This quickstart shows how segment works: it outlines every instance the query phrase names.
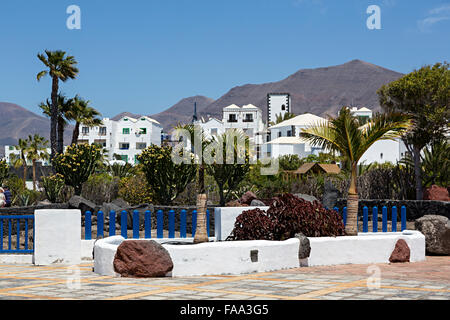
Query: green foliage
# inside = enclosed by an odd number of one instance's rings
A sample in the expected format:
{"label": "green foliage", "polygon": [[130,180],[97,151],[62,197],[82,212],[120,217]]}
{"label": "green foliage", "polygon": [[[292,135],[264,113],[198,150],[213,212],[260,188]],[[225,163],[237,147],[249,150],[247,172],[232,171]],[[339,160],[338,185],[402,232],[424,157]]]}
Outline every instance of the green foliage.
{"label": "green foliage", "polygon": [[289,171],[294,171],[300,168],[300,166],[305,162],[301,159],[300,159],[298,155],[285,155],[278,158],[279,162],[280,170]]}
{"label": "green foliage", "polygon": [[60,174],[56,174],[51,176],[42,178],[42,183],[46,199],[53,203],[56,203],[61,202],[61,193],[65,184],[64,181],[64,177]]}
{"label": "green foliage", "polygon": [[[234,130],[236,131],[229,131],[220,136],[216,136],[211,144],[207,148],[211,146],[213,150],[210,155],[215,158],[213,163],[206,165],[207,173],[212,176],[217,184],[219,189],[220,205],[224,206],[231,196],[233,191],[235,191],[249,170],[250,166],[249,161],[248,137],[245,136],[242,131]],[[233,146],[232,153],[227,151],[231,142]],[[243,160],[243,163],[239,163],[240,156]],[[244,142],[242,146],[238,143],[240,141]]]}
{"label": "green foliage", "polygon": [[152,190],[148,184],[145,175],[141,172],[137,172],[137,175],[125,177],[121,179],[120,178],[118,196],[126,201],[132,205],[148,204],[152,202]]}
{"label": "green foliage", "polygon": [[189,182],[195,179],[197,169],[190,158],[189,163],[180,163],[178,164],[172,161],[172,147],[168,146],[161,147],[153,145],[143,151],[137,158],[141,165],[148,183],[151,187],[153,192],[154,198],[159,204],[168,205],[172,203],[177,196],[179,194],[184,191]]}
{"label": "green foliage", "polygon": [[424,174],[423,179],[423,185],[426,187],[430,187],[433,185],[437,185],[443,187],[450,187],[450,142],[446,139],[442,139],[433,142],[430,147],[424,149],[424,155],[422,159],[422,165]]}
{"label": "green foliage", "polygon": [[42,200],[42,193],[38,191],[30,190],[26,189],[21,192],[21,193],[16,195],[13,200],[12,205],[22,207],[31,206],[36,204],[37,202]]}
{"label": "green foliage", "polygon": [[136,168],[131,165],[132,164],[126,163],[125,165],[118,163],[114,163],[113,165],[109,165],[108,168],[108,172],[112,174],[115,177],[123,178],[132,176],[136,174]]}
{"label": "green foliage", "polygon": [[5,182],[12,194],[12,198],[16,197],[18,195],[23,193],[25,189],[25,187],[22,179],[21,179],[16,175],[11,175]]}
{"label": "green foliage", "polygon": [[91,174],[95,172],[102,154],[102,148],[96,145],[81,144],[79,145],[73,145],[69,146],[64,154],[57,155],[54,160],[53,165],[57,173],[61,174],[64,178],[66,184],[73,187],[76,195],[81,195],[82,188],[82,184],[87,181]]}
{"label": "green foliage", "polygon": [[5,180],[9,178],[10,174],[9,171],[9,167],[6,161],[7,160],[3,160],[1,161],[0,162],[0,185],[2,185]]}
{"label": "green foliage", "polygon": [[114,177],[107,173],[101,173],[99,174],[92,174],[88,179],[82,186],[82,191],[81,195],[86,199],[90,200],[99,205],[100,205],[106,202],[110,202],[117,198],[119,189],[119,177]]}

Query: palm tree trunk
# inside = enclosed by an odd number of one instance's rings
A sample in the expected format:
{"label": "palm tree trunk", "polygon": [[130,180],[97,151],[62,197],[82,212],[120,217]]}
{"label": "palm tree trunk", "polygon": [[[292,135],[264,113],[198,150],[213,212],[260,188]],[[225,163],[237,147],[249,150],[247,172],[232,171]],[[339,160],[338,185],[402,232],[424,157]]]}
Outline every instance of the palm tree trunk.
{"label": "palm tree trunk", "polygon": [[64,126],[65,126],[64,122],[64,118],[60,115],[58,116],[57,133],[58,131],[57,138],[57,152],[61,154],[64,150]]}
{"label": "palm tree trunk", "polygon": [[73,146],[73,144],[77,144],[79,135],[79,131],[80,123],[78,122],[76,122],[73,132],[71,145],[72,144]]}
{"label": "palm tree trunk", "polygon": [[205,190],[204,175],[205,177],[205,168],[203,164],[201,164],[199,170],[199,184],[198,188],[199,190],[197,198],[197,230],[194,239],[194,243],[199,243],[208,242],[209,240],[207,233],[207,223],[206,219],[207,201],[207,196]]}
{"label": "palm tree trunk", "polygon": [[347,224],[345,229],[347,236],[357,236],[358,234],[357,226],[358,210],[358,204],[359,200],[357,188],[357,164],[352,164],[351,176],[351,180],[350,187],[348,192],[347,207]]}
{"label": "palm tree trunk", "polygon": [[24,166],[23,171],[24,176],[23,177],[24,188],[26,188],[27,171],[27,164],[25,158],[23,161],[24,165],[22,166]]}
{"label": "palm tree trunk", "polygon": [[36,191],[36,160],[33,159],[32,163],[33,163],[32,171],[33,177],[33,190]]}
{"label": "palm tree trunk", "polygon": [[51,153],[50,159],[52,162],[58,152],[57,147],[57,129],[58,113],[57,98],[59,87],[58,82],[58,78],[53,76],[52,81],[52,88],[51,99],[52,101],[50,113],[51,115],[50,119],[51,121],[50,135]]}
{"label": "palm tree trunk", "polygon": [[422,177],[422,173],[420,157],[420,148],[415,146],[414,146],[413,150],[414,164],[415,175],[416,191],[416,200],[423,200],[423,194]]}

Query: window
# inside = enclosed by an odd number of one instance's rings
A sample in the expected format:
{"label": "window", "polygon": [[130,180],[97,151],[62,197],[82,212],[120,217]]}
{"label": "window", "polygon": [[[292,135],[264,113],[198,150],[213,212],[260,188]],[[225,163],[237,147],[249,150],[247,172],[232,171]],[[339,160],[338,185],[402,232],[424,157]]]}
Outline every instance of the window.
{"label": "window", "polygon": [[228,122],[232,123],[237,122],[237,118],[236,114],[230,114],[229,117]]}
{"label": "window", "polygon": [[130,145],[128,144],[130,143],[119,143],[119,149],[122,150],[129,150]]}
{"label": "window", "polygon": [[383,153],[380,154],[380,159],[383,159]]}
{"label": "window", "polygon": [[106,140],[95,140],[94,143],[95,144],[102,146],[104,148],[106,148]]}
{"label": "window", "polygon": [[142,150],[146,148],[147,146],[147,144],[145,143],[138,143],[140,142],[136,143],[136,149],[138,150]]}
{"label": "window", "polygon": [[245,117],[244,122],[253,122],[253,114],[246,114]]}
{"label": "window", "polygon": [[292,137],[292,132],[293,131],[289,130],[287,132],[287,137]]}
{"label": "window", "polygon": [[147,128],[140,128],[140,130],[139,134],[145,134],[143,135],[147,134]]}
{"label": "window", "polygon": [[216,128],[212,128],[211,131],[211,135],[213,136],[217,136],[218,132],[218,129]]}
{"label": "window", "polygon": [[286,111],[286,106],[284,105],[282,105],[281,108],[282,111]]}
{"label": "window", "polygon": [[107,128],[105,127],[100,127],[99,130],[99,135],[103,136],[107,135]]}
{"label": "window", "polygon": [[126,161],[124,162],[128,163],[128,155],[120,155],[122,161]]}
{"label": "window", "polygon": [[280,132],[278,132],[278,137],[282,137],[282,133]]}
{"label": "window", "polygon": [[82,127],[82,134],[85,135],[89,134],[89,127]]}
{"label": "window", "polygon": [[123,128],[123,134],[130,134],[130,129],[128,128]]}

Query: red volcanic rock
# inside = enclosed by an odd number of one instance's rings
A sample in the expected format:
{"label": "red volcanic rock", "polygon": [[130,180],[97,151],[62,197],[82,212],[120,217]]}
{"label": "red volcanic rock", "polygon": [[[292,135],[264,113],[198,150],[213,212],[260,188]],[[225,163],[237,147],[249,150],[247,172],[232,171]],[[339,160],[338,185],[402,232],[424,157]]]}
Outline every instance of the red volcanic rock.
{"label": "red volcanic rock", "polygon": [[257,199],[257,197],[253,192],[249,191],[248,191],[241,197],[240,202],[242,204],[250,205],[253,200]]}
{"label": "red volcanic rock", "polygon": [[163,277],[173,269],[173,263],[167,250],[159,244],[154,241],[123,241],[118,248],[114,260],[114,270],[123,277],[143,278],[158,277]]}
{"label": "red volcanic rock", "polygon": [[449,193],[447,189],[448,188],[441,187],[434,185],[430,188],[427,188],[424,193],[424,200],[446,201],[450,201]]}
{"label": "red volcanic rock", "polygon": [[405,240],[401,239],[399,240],[398,240],[394,249],[389,259],[390,263],[399,263],[410,262],[410,249],[408,245]]}

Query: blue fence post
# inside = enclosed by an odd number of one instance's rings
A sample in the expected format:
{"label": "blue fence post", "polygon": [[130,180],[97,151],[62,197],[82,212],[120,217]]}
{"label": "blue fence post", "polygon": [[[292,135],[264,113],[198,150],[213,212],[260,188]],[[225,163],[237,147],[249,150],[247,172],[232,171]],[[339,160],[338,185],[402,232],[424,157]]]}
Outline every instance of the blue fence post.
{"label": "blue fence post", "polygon": [[387,212],[387,207],[385,206],[383,206],[382,211],[382,232],[387,232],[387,219],[388,221]]}
{"label": "blue fence post", "polygon": [[378,232],[378,207],[374,206],[373,209],[373,219],[372,217],[373,228],[372,228],[374,233]]}
{"label": "blue fence post", "polygon": [[97,238],[102,237],[103,239],[104,235],[104,214],[102,211],[98,211],[97,216]]}
{"label": "blue fence post", "polygon": [[192,237],[196,237],[195,236],[197,225],[197,210],[193,210],[192,217]]}
{"label": "blue fence post", "polygon": [[169,213],[169,238],[171,239],[175,238],[175,212],[174,210],[170,210]]}
{"label": "blue fence post", "polygon": [[180,215],[180,236],[181,238],[185,238],[187,237],[186,232],[187,223],[185,222],[187,221],[186,216],[187,215],[186,210],[181,210]]}
{"label": "blue fence post", "polygon": [[343,218],[344,226],[346,226],[347,222],[347,207],[344,207],[343,210]]}
{"label": "blue fence post", "polygon": [[3,250],[3,219],[0,219],[0,251]]}
{"label": "blue fence post", "polygon": [[163,212],[164,211],[160,210],[157,213],[157,238],[164,238],[164,234],[163,230],[164,227]]}
{"label": "blue fence post", "polygon": [[145,214],[145,238],[147,239],[151,239],[151,211],[146,211]]}
{"label": "blue fence post", "polygon": [[210,214],[209,210],[206,211],[206,215],[207,231],[207,235],[209,238],[210,234]]}
{"label": "blue fence post", "polygon": [[16,249],[19,250],[20,250],[20,219],[16,219],[16,233],[17,231],[16,237],[17,235],[16,242]]}
{"label": "blue fence post", "polygon": [[135,239],[139,239],[140,235],[139,234],[139,232],[140,216],[138,211],[136,209],[133,213],[133,238]]}
{"label": "blue fence post", "polygon": [[8,250],[11,250],[11,246],[12,242],[11,238],[12,230],[12,226],[11,219],[8,219],[8,228],[9,226],[8,231],[9,231],[8,238]]}
{"label": "blue fence post", "polygon": [[127,238],[127,210],[126,212],[125,210],[121,212],[121,234],[126,240]]}
{"label": "blue fence post", "polygon": [[116,232],[116,212],[114,211],[110,211],[109,216],[109,236],[115,236]]}
{"label": "blue fence post", "polygon": [[369,207],[365,206],[363,208],[363,233],[368,233],[368,208]]}
{"label": "blue fence post", "polygon": [[392,208],[392,223],[391,228],[392,232],[397,232],[397,208],[398,207],[394,206]]}
{"label": "blue fence post", "polygon": [[406,222],[407,222],[406,211],[406,206],[402,206],[401,209],[401,230],[402,232],[407,229]]}
{"label": "blue fence post", "polygon": [[85,214],[85,240],[91,240],[92,238],[92,214],[90,211],[86,211]]}
{"label": "blue fence post", "polygon": [[[25,237],[24,242],[25,250],[28,250],[28,219],[25,219]],[[0,249],[1,251],[1,246]]]}

